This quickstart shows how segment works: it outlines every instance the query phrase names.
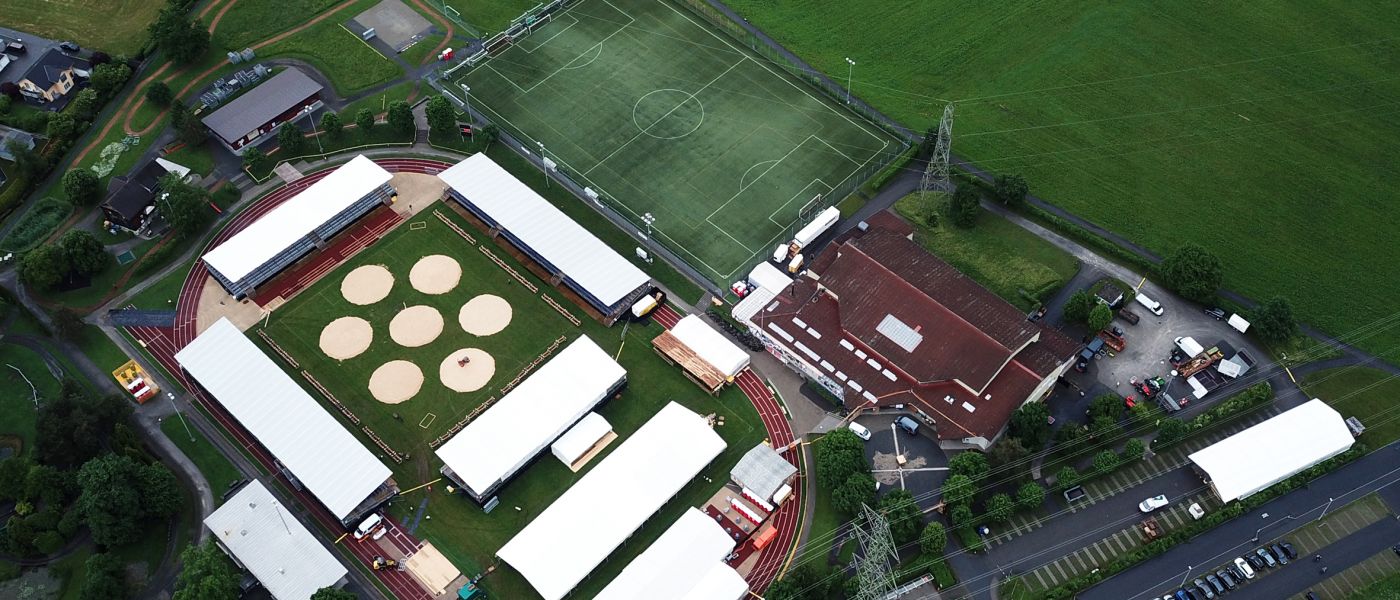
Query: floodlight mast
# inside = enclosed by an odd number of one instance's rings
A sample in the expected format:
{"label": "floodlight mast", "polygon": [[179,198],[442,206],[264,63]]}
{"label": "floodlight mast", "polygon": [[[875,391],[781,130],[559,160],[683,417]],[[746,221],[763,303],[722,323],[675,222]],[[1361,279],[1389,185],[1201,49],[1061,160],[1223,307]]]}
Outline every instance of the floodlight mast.
{"label": "floodlight mast", "polygon": [[848,80],[846,88],[846,103],[850,104],[851,98],[851,88],[853,73],[853,68],[856,64],[856,62],[847,56],[845,60],[848,64]]}

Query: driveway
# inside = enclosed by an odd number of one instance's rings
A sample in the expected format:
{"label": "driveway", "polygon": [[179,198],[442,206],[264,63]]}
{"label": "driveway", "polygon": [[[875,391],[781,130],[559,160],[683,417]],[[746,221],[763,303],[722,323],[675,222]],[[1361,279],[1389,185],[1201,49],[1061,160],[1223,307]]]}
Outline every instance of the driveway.
{"label": "driveway", "polygon": [[15,41],[22,41],[28,53],[17,56],[10,56],[11,62],[0,73],[0,82],[18,82],[29,68],[51,48],[56,48],[60,41],[43,38],[23,32],[6,28],[0,26],[0,45]]}
{"label": "driveway", "polygon": [[[882,496],[890,491],[903,488],[911,492],[916,498],[921,509],[927,510],[938,502],[937,495],[932,493],[940,487],[946,475],[947,459],[936,441],[924,435],[924,428],[915,436],[895,427],[894,422],[901,414],[892,411],[882,414],[865,415],[855,421],[871,430],[872,437],[865,445],[867,458],[872,466],[872,474],[879,484],[879,492]],[[906,463],[899,465],[896,458],[903,454]]]}

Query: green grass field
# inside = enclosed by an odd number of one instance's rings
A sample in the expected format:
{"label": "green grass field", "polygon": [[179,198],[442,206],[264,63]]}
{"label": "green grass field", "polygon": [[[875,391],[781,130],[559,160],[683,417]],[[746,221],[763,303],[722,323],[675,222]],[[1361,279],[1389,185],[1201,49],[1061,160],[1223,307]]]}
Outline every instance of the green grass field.
{"label": "green grass field", "polygon": [[56,397],[59,391],[59,383],[46,367],[42,357],[27,348],[9,343],[0,344],[0,395],[0,431],[0,436],[17,436],[22,444],[21,454],[31,454],[35,438],[36,408],[32,394],[37,390],[40,403]]}
{"label": "green grass field", "polygon": [[82,46],[105,51],[112,55],[121,54],[132,55],[140,50],[146,39],[146,29],[165,3],[148,0],[73,0],[58,2],[51,0],[7,0],[0,16],[0,25],[47,38],[72,40]]}
{"label": "green grass field", "polygon": [[1360,419],[1367,429],[1360,439],[1373,448],[1378,448],[1400,438],[1400,405],[1395,400],[1400,397],[1400,378],[1393,378],[1382,370],[1360,367],[1345,367],[1314,372],[1302,379],[1302,387],[1312,397],[1324,400],[1338,410],[1344,418],[1353,417]]}
{"label": "green grass field", "polygon": [[[784,45],[841,82],[847,76],[846,56],[855,60],[853,92],[894,118],[918,130],[935,124],[947,100],[957,104],[953,151],[990,171],[1024,174],[1034,193],[1164,255],[1185,242],[1199,242],[1217,253],[1226,265],[1226,286],[1258,299],[1279,293],[1291,299],[1302,318],[1338,335],[1360,328],[1400,293],[1400,245],[1393,243],[1400,183],[1392,176],[1400,117],[1395,101],[1400,95],[1399,11],[1383,3],[1316,3],[1291,0],[1267,5],[1087,2],[1071,6],[1022,0],[996,3],[732,0],[729,4]],[[1359,343],[1374,352],[1400,344],[1400,327]]]}
{"label": "green grass field", "polygon": [[[599,409],[624,440],[668,401],[675,400],[700,413],[723,415],[725,424],[717,429],[730,446],[704,473],[712,482],[697,478],[579,588],[595,593],[689,506],[695,506],[717,490],[740,455],[766,436],[751,404],[734,388],[712,399],[652,351],[649,341],[662,330],[655,324],[605,328],[573,309],[584,323],[575,327],[433,216],[430,208],[336,269],[272,314],[266,332],[389,444],[413,457],[401,465],[386,460],[401,488],[408,489],[436,478],[439,463],[429,444],[466,413],[493,394],[561,335],[569,341],[586,334],[628,369],[629,386],[621,396]],[[441,485],[412,492],[390,506],[393,515],[412,519],[422,498],[427,494],[432,520],[423,520],[417,533],[434,542],[464,573],[477,573],[494,562],[494,552],[579,477],[548,455],[532,465],[500,492],[503,506],[520,506],[522,511],[498,510],[487,516],[468,499],[446,495]],[[479,347],[493,355],[497,368],[486,389],[463,395],[446,389],[437,380],[437,367],[443,356],[460,347]],[[417,396],[399,405],[380,404],[367,393],[368,374],[383,361],[402,358],[415,361],[425,372],[424,386]],[[441,338],[425,346],[412,349],[398,347],[387,336],[387,322],[405,303],[437,306],[447,322]],[[327,358],[319,351],[319,332],[328,321],[348,314],[363,316],[375,327],[376,340],[365,354],[342,362]],[[513,304],[512,324],[496,335],[478,338],[463,333],[456,323],[457,310],[464,302],[480,293],[498,294]],[[410,289],[406,273],[421,256],[435,253],[452,255],[464,268],[460,285],[446,295],[426,296]],[[385,264],[397,278],[388,298],[368,307],[351,306],[340,296],[339,285],[345,274],[363,264]],[[488,579],[487,589],[498,598],[536,598],[530,585],[506,565]],[[500,249],[477,236],[478,240],[567,308],[573,306],[541,283]],[[448,206],[434,205],[474,233]],[[429,412],[436,415],[425,429],[418,425]],[[354,426],[348,426],[372,449],[372,443]]]}
{"label": "green grass field", "polygon": [[[211,41],[214,50],[238,51],[270,37],[275,33],[291,29],[304,23],[341,2],[337,0],[238,0],[221,19]],[[353,17],[354,13],[348,10],[344,18],[332,17],[330,21],[341,21]]]}
{"label": "green grass field", "polygon": [[[401,75],[402,71],[397,64],[386,58],[343,26],[343,22],[375,4],[372,0],[362,0],[354,7],[343,11],[297,34],[270,45],[257,52],[260,58],[290,57],[308,61],[333,82],[337,94],[347,95],[385,83]],[[298,15],[297,23],[303,22],[304,15]]]}
{"label": "green grass field", "polygon": [[1350,600],[1400,600],[1400,573],[1395,573],[1362,589],[1349,596]]}
{"label": "green grass field", "polygon": [[509,26],[510,22],[523,14],[523,12],[539,4],[537,0],[429,0],[428,4],[441,11],[443,4],[456,10],[463,20],[482,31],[485,37],[501,31]]}
{"label": "green grass field", "polygon": [[214,497],[215,507],[223,502],[222,496],[229,488],[232,483],[243,479],[242,475],[227,458],[204,437],[199,431],[186,427],[179,416],[167,416],[161,423],[161,428],[165,435],[190,458],[205,477]]}
{"label": "green grass field", "polygon": [[500,54],[456,75],[471,88],[471,104],[511,131],[523,132],[529,145],[543,144],[547,154],[576,179],[598,191],[636,224],[648,213],[655,217],[654,235],[712,281],[724,285],[791,235],[803,209],[834,204],[833,189],[844,189],[900,147],[894,140],[702,25],[698,18],[668,3],[648,0],[606,0],[577,4]]}

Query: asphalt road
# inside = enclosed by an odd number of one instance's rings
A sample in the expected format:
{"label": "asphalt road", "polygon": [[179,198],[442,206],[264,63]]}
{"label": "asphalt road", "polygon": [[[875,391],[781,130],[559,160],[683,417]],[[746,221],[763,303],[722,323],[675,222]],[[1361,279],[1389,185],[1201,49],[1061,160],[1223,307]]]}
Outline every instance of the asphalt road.
{"label": "asphalt road", "polygon": [[[1147,600],[1178,584],[1187,573],[1188,565],[1214,566],[1239,555],[1256,545],[1251,541],[1257,534],[1262,540],[1282,536],[1320,517],[1332,498],[1334,505],[1353,501],[1372,492],[1380,491],[1394,511],[1396,504],[1396,483],[1400,483],[1400,443],[1393,443],[1280,498],[1211,530],[1148,561],[1108,579],[1078,596],[1081,600]],[[1328,560],[1344,561],[1351,554],[1340,549],[1330,549],[1322,554],[1337,553]],[[1189,574],[1191,578],[1203,575],[1203,569],[1192,569]],[[1294,585],[1308,585],[1307,581],[1287,579]],[[1314,569],[1315,581],[1323,578]],[[1352,538],[1346,538],[1339,544],[1348,544]],[[1368,550],[1366,557],[1380,550]],[[1399,527],[1388,532],[1400,534]],[[1287,573],[1288,578],[1304,576]],[[1370,539],[1363,536],[1358,545]],[[1284,573],[1278,573],[1280,579],[1286,578]],[[1281,595],[1260,597],[1280,598]],[[1337,564],[1330,569],[1341,569]]]}
{"label": "asphalt road", "polygon": [[[1368,526],[1322,549],[1319,553],[1325,558],[1321,563],[1315,563],[1305,557],[1272,573],[1268,576],[1241,587],[1231,594],[1231,600],[1248,599],[1273,600],[1310,590],[1312,586],[1386,550],[1400,539],[1400,522],[1395,519],[1384,519]],[[1324,565],[1329,568],[1327,573],[1321,573],[1320,567]],[[1397,568],[1400,568],[1400,559],[1396,559]]]}

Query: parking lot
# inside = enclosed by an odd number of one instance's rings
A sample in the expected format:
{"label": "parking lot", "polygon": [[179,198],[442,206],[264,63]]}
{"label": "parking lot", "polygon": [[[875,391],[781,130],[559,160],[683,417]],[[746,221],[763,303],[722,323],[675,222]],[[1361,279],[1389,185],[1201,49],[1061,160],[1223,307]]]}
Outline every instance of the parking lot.
{"label": "parking lot", "polygon": [[56,47],[61,40],[50,40],[11,29],[0,27],[0,46],[13,42],[21,40],[28,51],[24,54],[10,57],[11,61],[0,73],[0,82],[15,82],[19,81],[32,64],[52,48]]}
{"label": "parking lot", "polygon": [[[865,443],[866,455],[872,466],[872,475],[878,483],[881,496],[891,490],[903,488],[913,493],[922,509],[927,509],[935,505],[938,499],[929,493],[938,489],[946,477],[947,460],[937,441],[926,435],[928,428],[920,428],[918,435],[912,435],[895,427],[894,423],[901,413],[887,412],[883,414],[863,416],[856,421],[871,431],[871,439]],[[906,463],[899,465],[897,457],[903,455]]]}

